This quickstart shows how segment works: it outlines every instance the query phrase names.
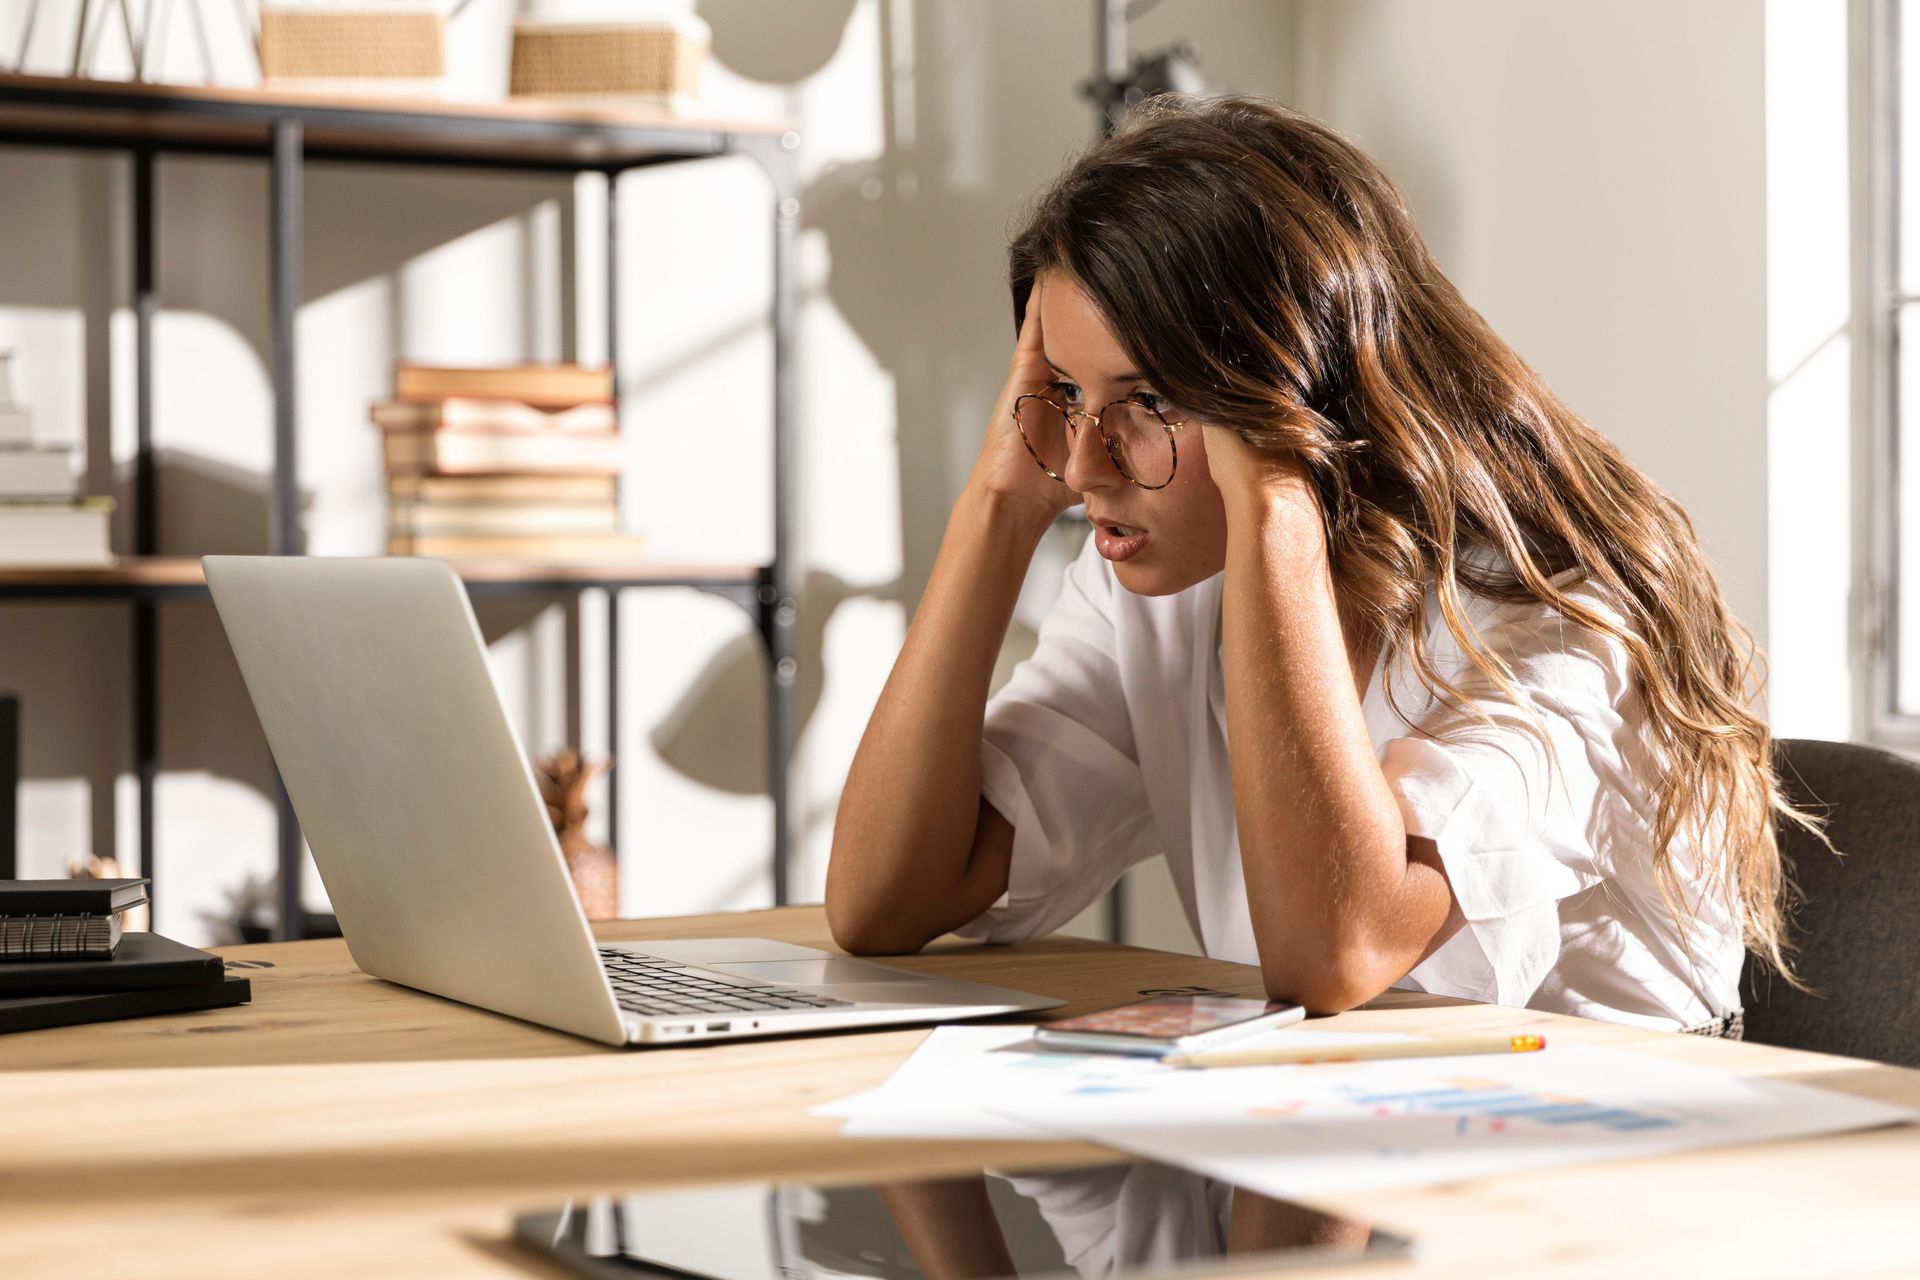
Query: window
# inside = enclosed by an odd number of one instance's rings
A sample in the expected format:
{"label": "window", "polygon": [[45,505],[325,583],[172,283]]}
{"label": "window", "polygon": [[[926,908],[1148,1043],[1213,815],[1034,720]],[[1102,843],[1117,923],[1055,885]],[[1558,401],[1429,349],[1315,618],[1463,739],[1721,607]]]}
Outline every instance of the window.
{"label": "window", "polygon": [[[1868,38],[1855,42],[1859,58],[1855,99],[1860,126],[1856,266],[1861,365],[1860,400],[1868,464],[1863,470],[1867,515],[1867,566],[1857,613],[1864,664],[1864,727],[1870,736],[1894,746],[1920,747],[1920,0],[1859,0],[1857,10]],[[1910,69],[1917,80],[1904,83]]]}

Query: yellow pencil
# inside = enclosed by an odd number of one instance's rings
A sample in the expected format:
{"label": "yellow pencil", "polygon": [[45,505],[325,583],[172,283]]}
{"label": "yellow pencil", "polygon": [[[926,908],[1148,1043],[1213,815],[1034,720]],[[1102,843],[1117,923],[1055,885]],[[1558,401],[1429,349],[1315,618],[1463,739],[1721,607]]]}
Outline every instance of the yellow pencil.
{"label": "yellow pencil", "polygon": [[1169,1055],[1159,1060],[1166,1065],[1185,1068],[1203,1068],[1343,1062],[1362,1060],[1530,1052],[1546,1048],[1546,1038],[1539,1035],[1513,1035],[1359,1044],[1341,1047],[1250,1050],[1235,1050]]}

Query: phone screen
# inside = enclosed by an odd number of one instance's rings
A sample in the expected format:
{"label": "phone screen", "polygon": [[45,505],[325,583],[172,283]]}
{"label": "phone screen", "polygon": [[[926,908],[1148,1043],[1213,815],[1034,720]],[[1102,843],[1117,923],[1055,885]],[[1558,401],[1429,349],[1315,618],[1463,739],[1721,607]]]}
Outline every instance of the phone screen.
{"label": "phone screen", "polygon": [[1047,1031],[1076,1032],[1172,1040],[1208,1032],[1280,1011],[1289,1006],[1240,997],[1185,995],[1159,997],[1091,1014],[1043,1023]]}

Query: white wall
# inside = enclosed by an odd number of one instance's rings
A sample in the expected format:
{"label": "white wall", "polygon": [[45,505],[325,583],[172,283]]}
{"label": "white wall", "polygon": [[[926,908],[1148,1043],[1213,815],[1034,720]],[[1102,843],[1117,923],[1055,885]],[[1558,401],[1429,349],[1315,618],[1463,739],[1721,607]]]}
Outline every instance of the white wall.
{"label": "white wall", "polygon": [[1541,4],[1528,0],[1300,0],[1298,105],[1350,133],[1398,182],[1436,258],[1467,299],[1566,401],[1683,502],[1720,569],[1731,607],[1764,641],[1768,617],[1766,470],[1767,350],[1763,6],[1744,0],[1624,0],[1608,4]]}
{"label": "white wall", "polygon": [[1731,607],[1766,649],[1768,718],[1779,736],[1858,737],[1852,619],[1856,514],[1850,395],[1848,4],[1731,0],[1691,4],[1542,5],[1518,0],[1300,0],[1297,104],[1345,129],[1388,167],[1449,277],[1552,386],[1687,507],[1720,571]]}

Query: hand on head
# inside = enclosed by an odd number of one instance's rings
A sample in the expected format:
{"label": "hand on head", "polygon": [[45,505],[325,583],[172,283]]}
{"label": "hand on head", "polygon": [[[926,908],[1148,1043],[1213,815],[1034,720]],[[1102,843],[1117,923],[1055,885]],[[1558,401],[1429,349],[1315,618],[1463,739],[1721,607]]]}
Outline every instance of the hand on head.
{"label": "hand on head", "polygon": [[1080,495],[1060,480],[1053,478],[1036,460],[1022,438],[1014,417],[1015,404],[1021,395],[1042,393],[1055,378],[1044,355],[1041,314],[1042,284],[1038,276],[1030,292],[1007,378],[993,412],[983,446],[969,482],[1028,506],[1049,521],[1080,501]]}

